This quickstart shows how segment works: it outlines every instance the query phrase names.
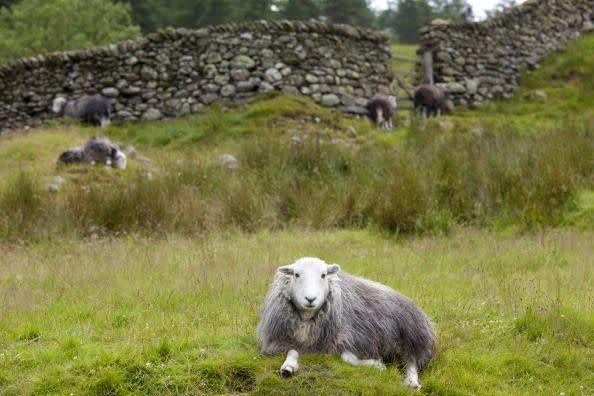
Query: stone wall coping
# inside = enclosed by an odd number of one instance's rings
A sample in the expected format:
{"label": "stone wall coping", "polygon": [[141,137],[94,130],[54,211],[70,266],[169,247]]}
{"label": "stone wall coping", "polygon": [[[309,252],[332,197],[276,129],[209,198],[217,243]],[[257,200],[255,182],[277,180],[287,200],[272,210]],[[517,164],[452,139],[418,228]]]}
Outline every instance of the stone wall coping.
{"label": "stone wall coping", "polygon": [[[423,35],[432,31],[444,31],[448,30],[465,31],[487,32],[493,28],[506,26],[510,23],[515,22],[522,19],[528,15],[533,13],[542,7],[549,7],[553,4],[563,5],[565,0],[528,0],[523,3],[513,7],[491,18],[481,21],[476,22],[470,21],[455,21],[439,19],[434,20],[428,25],[420,29],[420,34]],[[566,7],[573,7],[573,4],[567,4]]]}
{"label": "stone wall coping", "polygon": [[309,33],[332,34],[358,40],[364,39],[379,44],[387,44],[389,40],[388,33],[342,24],[336,24],[319,21],[291,21],[287,20],[271,21],[260,20],[234,24],[216,25],[197,30],[184,28],[166,28],[139,38],[99,47],[84,48],[79,50],[49,53],[21,59],[0,66],[0,77],[7,76],[13,72],[25,69],[33,69],[45,64],[61,64],[73,61],[88,59],[98,55],[110,55],[127,54],[131,51],[150,42],[160,42],[179,39],[185,37],[193,37],[207,39],[213,34],[227,33],[236,34],[247,32],[304,32]]}
{"label": "stone wall coping", "polygon": [[305,95],[321,105],[330,107],[364,105],[369,97],[378,92],[390,92],[393,75],[391,68],[391,55],[386,34],[349,26],[318,21],[254,21],[237,24],[212,26],[201,29],[167,28],[140,38],[100,47],[38,55],[0,66],[0,133],[40,125],[56,116],[51,110],[52,101],[59,93],[73,99],[87,94],[101,93],[111,102],[113,121],[156,120],[194,114],[217,101],[243,101],[262,93],[274,90],[293,95]]}

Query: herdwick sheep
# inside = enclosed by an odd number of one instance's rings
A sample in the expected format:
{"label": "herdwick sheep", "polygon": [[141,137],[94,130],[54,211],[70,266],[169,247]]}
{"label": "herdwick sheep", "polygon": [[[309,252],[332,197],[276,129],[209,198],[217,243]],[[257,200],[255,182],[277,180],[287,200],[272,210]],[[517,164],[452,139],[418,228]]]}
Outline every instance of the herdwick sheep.
{"label": "herdwick sheep", "polygon": [[393,128],[392,121],[392,117],[396,110],[397,105],[395,96],[378,93],[371,98],[366,105],[370,119],[375,122],[377,127],[387,130],[391,130]]}
{"label": "herdwick sheep", "polygon": [[448,102],[445,91],[439,86],[428,84],[422,84],[416,88],[414,95],[414,107],[418,115],[424,118],[432,116],[440,116],[442,111],[447,108]]}
{"label": "herdwick sheep", "polygon": [[392,95],[377,94],[369,100],[365,107],[355,106],[339,106],[338,109],[345,113],[368,117],[375,123],[378,128],[382,128],[386,130],[389,130],[393,128],[392,119],[391,119],[395,112],[397,106],[396,103],[396,97]]}
{"label": "herdwick sheep", "polygon": [[77,147],[72,149],[67,150],[60,155],[57,161],[60,163],[68,164],[86,162],[93,164],[100,163],[104,163],[117,169],[125,170],[127,166],[127,157],[119,148],[104,137],[93,136],[85,144],[84,148]]}
{"label": "herdwick sheep", "polygon": [[101,95],[97,94],[95,95],[86,95],[72,101],[68,101],[63,97],[58,97],[54,99],[52,108],[53,112],[71,118],[76,118],[80,119],[84,122],[95,125],[99,125],[103,128],[110,124],[110,118],[111,114],[109,101]]}
{"label": "herdwick sheep", "polygon": [[85,143],[84,150],[85,161],[86,161],[92,164],[104,162],[107,165],[112,166],[118,169],[125,169],[127,164],[127,159],[125,154],[119,150],[120,149],[108,139],[101,136],[94,136]]}
{"label": "herdwick sheep", "polygon": [[322,259],[306,257],[298,260],[293,264],[279,268],[265,300],[257,333],[261,354],[266,355],[288,354],[280,370],[281,375],[289,376],[297,372],[299,354],[318,353],[340,355],[343,361],[355,366],[365,365],[385,369],[384,363],[397,362],[406,364],[405,385],[419,390],[418,371],[424,368],[435,353],[436,336],[432,323],[422,310],[406,297],[386,286],[341,272],[338,264],[327,265]]}
{"label": "herdwick sheep", "polygon": [[67,164],[79,163],[84,161],[84,151],[81,147],[76,147],[65,151],[59,156],[58,161],[62,163]]}

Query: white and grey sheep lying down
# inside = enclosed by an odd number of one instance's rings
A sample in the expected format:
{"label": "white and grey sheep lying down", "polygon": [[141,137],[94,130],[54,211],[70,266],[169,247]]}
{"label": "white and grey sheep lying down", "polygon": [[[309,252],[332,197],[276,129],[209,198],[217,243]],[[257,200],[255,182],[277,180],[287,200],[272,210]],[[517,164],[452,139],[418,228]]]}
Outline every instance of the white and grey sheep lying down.
{"label": "white and grey sheep lying down", "polygon": [[101,136],[94,136],[85,143],[84,148],[76,147],[65,151],[58,157],[58,163],[69,164],[86,162],[92,164],[103,163],[114,168],[124,170],[127,166],[127,157],[119,148],[108,139]]}
{"label": "white and grey sheep lying down", "polygon": [[364,365],[385,369],[385,363],[397,362],[406,364],[406,374],[404,384],[419,390],[418,371],[424,368],[435,353],[436,335],[431,321],[419,307],[406,297],[386,286],[341,272],[338,264],[327,265],[322,259],[305,257],[300,259],[293,264],[279,268],[265,300],[257,333],[261,354],[266,355],[288,354],[280,370],[281,375],[289,376],[298,371],[298,355],[314,353],[340,355],[343,361],[356,366]]}
{"label": "white and grey sheep lying down", "polygon": [[69,118],[76,118],[88,124],[99,125],[103,128],[110,124],[111,111],[110,110],[110,104],[108,99],[99,94],[95,95],[85,95],[75,100],[67,101],[66,98],[60,96],[54,99],[52,109],[54,113],[62,115]]}

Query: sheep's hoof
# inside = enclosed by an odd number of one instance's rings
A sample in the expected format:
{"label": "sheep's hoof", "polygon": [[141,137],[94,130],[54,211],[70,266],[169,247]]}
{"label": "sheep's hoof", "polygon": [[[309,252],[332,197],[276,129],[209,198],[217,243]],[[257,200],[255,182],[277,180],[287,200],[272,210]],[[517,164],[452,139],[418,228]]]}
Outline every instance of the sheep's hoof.
{"label": "sheep's hoof", "polygon": [[367,366],[379,369],[380,370],[385,370],[386,368],[385,364],[380,360],[378,359],[368,359],[370,360],[365,360],[361,361],[361,364]]}
{"label": "sheep's hoof", "polygon": [[410,378],[405,378],[404,381],[404,385],[417,391],[421,389],[421,387],[418,381],[415,380]]}
{"label": "sheep's hoof", "polygon": [[288,365],[281,367],[280,372],[281,377],[286,378],[290,377],[294,374],[295,370],[296,369],[292,366]]}
{"label": "sheep's hoof", "polygon": [[291,377],[293,375],[293,371],[291,369],[287,368],[284,368],[280,370],[280,373],[281,377],[286,378]]}
{"label": "sheep's hoof", "polygon": [[373,367],[374,367],[380,370],[386,370],[386,367],[384,363],[378,360],[374,365]]}

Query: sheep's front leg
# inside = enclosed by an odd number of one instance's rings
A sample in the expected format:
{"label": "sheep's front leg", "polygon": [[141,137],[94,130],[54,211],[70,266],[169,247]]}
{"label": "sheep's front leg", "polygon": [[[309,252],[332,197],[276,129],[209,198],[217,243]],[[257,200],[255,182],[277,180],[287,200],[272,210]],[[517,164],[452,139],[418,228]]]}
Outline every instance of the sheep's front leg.
{"label": "sheep's front leg", "polygon": [[387,130],[391,130],[393,129],[393,125],[392,118],[389,118],[387,124]]}
{"label": "sheep's front leg", "polygon": [[111,122],[109,118],[103,117],[101,117],[100,122],[100,124],[101,128],[105,128],[110,125]]}
{"label": "sheep's front leg", "polygon": [[366,359],[364,360],[360,359],[351,352],[343,352],[341,355],[341,359],[345,362],[350,364],[354,366],[369,366],[377,368],[383,370],[386,368],[382,361],[378,359]]}
{"label": "sheep's front leg", "polygon": [[409,361],[407,364],[405,377],[404,381],[404,385],[414,389],[419,390],[421,386],[418,380],[418,372],[417,367],[415,363]]}
{"label": "sheep's front leg", "polygon": [[380,128],[384,125],[384,121],[383,112],[381,109],[377,109],[376,112],[376,127]]}
{"label": "sheep's front leg", "polygon": [[288,377],[296,373],[299,367],[298,362],[299,353],[295,350],[292,349],[288,351],[286,359],[280,369],[280,374],[284,377]]}

